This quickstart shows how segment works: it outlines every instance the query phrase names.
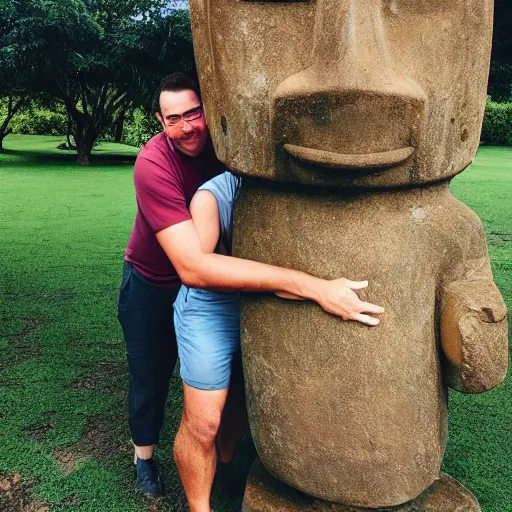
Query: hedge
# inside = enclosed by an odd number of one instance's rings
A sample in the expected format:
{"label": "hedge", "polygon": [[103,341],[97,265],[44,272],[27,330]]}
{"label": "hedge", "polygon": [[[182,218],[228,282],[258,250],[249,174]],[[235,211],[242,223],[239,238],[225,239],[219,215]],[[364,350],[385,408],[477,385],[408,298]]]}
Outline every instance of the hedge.
{"label": "hedge", "polygon": [[10,124],[13,133],[22,134],[45,135],[65,135],[67,127],[67,115],[49,110],[43,109],[35,109],[23,112],[14,116]]}
{"label": "hedge", "polygon": [[512,146],[512,103],[497,103],[489,100],[486,105],[481,137],[481,142],[487,145],[501,145]]}
{"label": "hedge", "polygon": [[[67,116],[63,111],[58,112],[34,106],[30,110],[26,110],[15,115],[10,124],[13,133],[20,134],[49,135],[65,135],[67,130]],[[137,108],[132,112],[127,115],[124,125],[123,136],[123,143],[137,147],[142,147],[152,136],[161,131],[161,127],[155,117],[147,114],[141,108]],[[102,139],[111,139],[113,135],[112,131],[107,128],[101,136]],[[0,100],[0,119],[3,112],[2,109],[5,105]]]}
{"label": "hedge", "polygon": [[138,108],[128,115],[124,125],[123,136],[123,143],[140,148],[153,136],[162,130],[161,126],[153,115],[153,116],[148,115],[143,109]]}

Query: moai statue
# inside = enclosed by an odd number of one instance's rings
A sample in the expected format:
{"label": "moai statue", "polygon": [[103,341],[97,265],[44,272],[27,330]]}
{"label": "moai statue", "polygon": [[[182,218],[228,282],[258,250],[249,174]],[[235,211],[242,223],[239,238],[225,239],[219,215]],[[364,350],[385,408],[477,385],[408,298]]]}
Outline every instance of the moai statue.
{"label": "moai statue", "polygon": [[313,303],[289,301],[270,295],[246,295],[242,307],[242,344],[251,429],[261,462],[256,463],[248,480],[243,507],[244,511],[354,511],[392,507],[397,511],[479,511],[477,500],[463,486],[440,471],[447,435],[447,386],[466,393],[479,393],[491,389],[504,379],[507,365],[506,307],[492,279],[484,233],[478,217],[449,193],[450,179],[469,165],[478,147],[486,94],[492,25],[493,0],[314,0],[308,1],[190,0],[195,49],[208,122],[219,158],[244,180],[235,211],[235,255],[301,270],[326,278],[369,279],[370,287],[359,295],[386,308],[379,327],[371,328],[327,314]]}

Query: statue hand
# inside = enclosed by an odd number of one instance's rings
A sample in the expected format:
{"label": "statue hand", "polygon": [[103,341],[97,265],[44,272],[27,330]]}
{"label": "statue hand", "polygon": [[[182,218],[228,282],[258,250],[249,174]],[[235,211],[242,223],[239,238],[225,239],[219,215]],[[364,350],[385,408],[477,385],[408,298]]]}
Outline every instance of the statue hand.
{"label": "statue hand", "polygon": [[440,314],[440,330],[441,346],[445,356],[444,365],[446,383],[453,389],[467,393],[479,393],[490,389],[502,382],[505,377],[507,368],[507,310],[499,291],[491,279],[487,278],[452,282],[442,290]]}

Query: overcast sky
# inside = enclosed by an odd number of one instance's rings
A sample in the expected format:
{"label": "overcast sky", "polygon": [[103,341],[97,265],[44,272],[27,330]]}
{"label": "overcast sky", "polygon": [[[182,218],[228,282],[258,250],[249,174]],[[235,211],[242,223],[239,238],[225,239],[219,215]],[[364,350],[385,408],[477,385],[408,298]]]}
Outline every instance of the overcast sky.
{"label": "overcast sky", "polygon": [[[186,0],[170,0],[166,3],[168,4],[167,10],[182,9],[188,9],[188,1]],[[165,13],[165,8],[164,11]]]}

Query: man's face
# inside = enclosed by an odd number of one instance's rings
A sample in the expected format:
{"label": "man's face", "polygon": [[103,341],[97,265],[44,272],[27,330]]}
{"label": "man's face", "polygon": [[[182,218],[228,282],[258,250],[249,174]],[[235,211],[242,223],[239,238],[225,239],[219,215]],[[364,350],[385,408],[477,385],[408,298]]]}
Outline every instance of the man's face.
{"label": "man's face", "polygon": [[201,106],[201,102],[194,91],[187,89],[180,91],[163,91],[160,95],[159,101],[161,112],[156,114],[156,116],[168,137],[173,139],[175,146],[183,153],[190,156],[198,156],[204,148],[209,135],[208,128],[203,114],[191,121],[187,121],[182,118],[176,123],[176,116],[182,116],[186,117],[187,113],[196,109]]}
{"label": "man's face", "polygon": [[478,146],[485,100],[492,28],[492,0],[209,0],[190,0],[195,51],[209,125],[218,157],[229,167],[240,173],[275,180],[324,185],[384,187],[432,182],[457,174],[470,163]]}

